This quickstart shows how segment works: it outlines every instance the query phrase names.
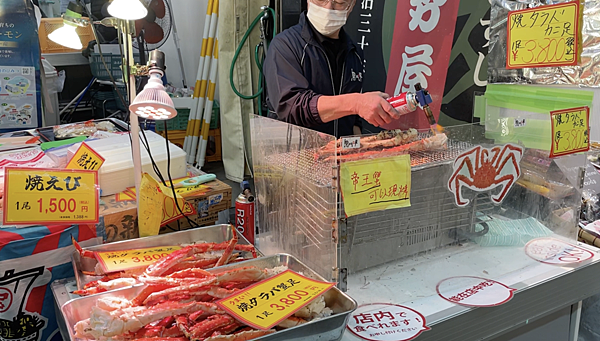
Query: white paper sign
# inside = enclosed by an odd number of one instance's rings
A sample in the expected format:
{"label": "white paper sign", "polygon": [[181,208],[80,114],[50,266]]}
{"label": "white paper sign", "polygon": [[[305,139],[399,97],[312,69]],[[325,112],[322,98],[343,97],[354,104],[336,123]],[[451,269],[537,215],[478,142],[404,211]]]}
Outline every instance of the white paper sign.
{"label": "white paper sign", "polygon": [[548,264],[559,265],[565,265],[583,262],[590,259],[594,256],[592,252],[579,247],[554,238],[538,238],[529,242],[525,247],[525,251],[527,255],[537,261]]}
{"label": "white paper sign", "polygon": [[342,148],[343,150],[348,149],[359,149],[360,147],[360,137],[356,136],[358,137],[348,137],[342,138]]}
{"label": "white paper sign", "polygon": [[464,276],[459,277],[454,277],[443,280],[438,284],[436,289],[439,296],[446,300],[456,304],[475,307],[488,307],[497,306],[505,303],[512,299],[515,290],[501,283],[496,281],[478,277]]}
{"label": "white paper sign", "polygon": [[391,304],[367,304],[358,307],[349,319],[347,327],[353,334],[365,340],[378,341],[406,341],[411,340],[419,336],[422,332],[431,329],[426,326],[425,316],[410,308],[404,306]]}

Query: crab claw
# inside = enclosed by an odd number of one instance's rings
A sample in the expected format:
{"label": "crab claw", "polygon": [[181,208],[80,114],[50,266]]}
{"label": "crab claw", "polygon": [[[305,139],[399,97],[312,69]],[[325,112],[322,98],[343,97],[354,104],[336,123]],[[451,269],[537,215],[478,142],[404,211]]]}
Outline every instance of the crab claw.
{"label": "crab claw", "polygon": [[73,236],[71,236],[72,242],[76,250],[77,250],[81,257],[86,258],[94,258],[95,260],[95,256],[93,252],[85,250],[80,246]]}

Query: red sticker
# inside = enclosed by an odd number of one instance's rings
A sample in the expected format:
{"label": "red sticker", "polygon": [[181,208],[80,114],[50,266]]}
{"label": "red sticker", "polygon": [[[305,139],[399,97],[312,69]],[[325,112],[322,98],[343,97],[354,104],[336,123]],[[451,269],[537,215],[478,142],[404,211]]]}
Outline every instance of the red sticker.
{"label": "red sticker", "polygon": [[400,305],[375,303],[359,306],[349,319],[347,327],[353,334],[363,339],[373,341],[406,341],[414,339],[424,331],[431,330],[426,325],[425,317],[420,313],[410,308]]}
{"label": "red sticker", "polygon": [[475,307],[488,307],[497,306],[506,303],[513,297],[513,293],[516,289],[511,288],[499,282],[479,277],[463,276],[458,277],[452,277],[441,281],[436,288],[439,296],[450,302],[461,305]]}
{"label": "red sticker", "polygon": [[548,264],[559,265],[565,265],[579,263],[593,258],[594,254],[589,251],[579,247],[554,238],[538,238],[529,242],[525,247],[525,251],[527,255],[537,261]]}

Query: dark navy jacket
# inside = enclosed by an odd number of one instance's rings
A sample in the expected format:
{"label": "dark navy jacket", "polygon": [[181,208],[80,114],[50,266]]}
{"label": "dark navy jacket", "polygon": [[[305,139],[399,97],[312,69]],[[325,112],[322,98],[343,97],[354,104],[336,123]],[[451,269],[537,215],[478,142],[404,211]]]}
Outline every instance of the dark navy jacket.
{"label": "dark navy jacket", "polygon": [[[343,76],[340,89],[334,89],[333,72],[324,50],[315,36],[307,21],[305,13],[301,13],[299,24],[284,31],[273,39],[269,47],[263,69],[266,80],[266,86],[270,116],[276,113],[276,118],[286,122],[334,135],[334,122],[322,123],[317,108],[318,98],[322,95],[335,95],[362,92],[362,79],[364,71],[362,51],[342,29],[341,34],[345,35],[347,52],[343,69]],[[338,119],[338,136],[353,135],[353,126],[360,126],[358,116],[354,115]]]}

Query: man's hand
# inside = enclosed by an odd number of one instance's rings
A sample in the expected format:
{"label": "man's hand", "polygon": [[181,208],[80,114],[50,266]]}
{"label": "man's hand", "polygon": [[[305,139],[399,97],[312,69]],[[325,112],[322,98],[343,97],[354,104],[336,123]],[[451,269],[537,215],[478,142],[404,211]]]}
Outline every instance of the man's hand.
{"label": "man's hand", "polygon": [[381,92],[370,92],[358,95],[357,96],[355,106],[355,112],[371,124],[377,127],[387,124],[400,117],[400,115],[386,99],[389,98],[389,95]]}
{"label": "man's hand", "polygon": [[359,115],[372,125],[378,127],[390,122],[394,119],[400,118],[400,115],[386,99],[390,96],[381,92],[371,92],[363,94],[357,93],[353,93],[334,96],[323,96],[319,97],[317,105],[319,117],[325,123],[350,115]]}

